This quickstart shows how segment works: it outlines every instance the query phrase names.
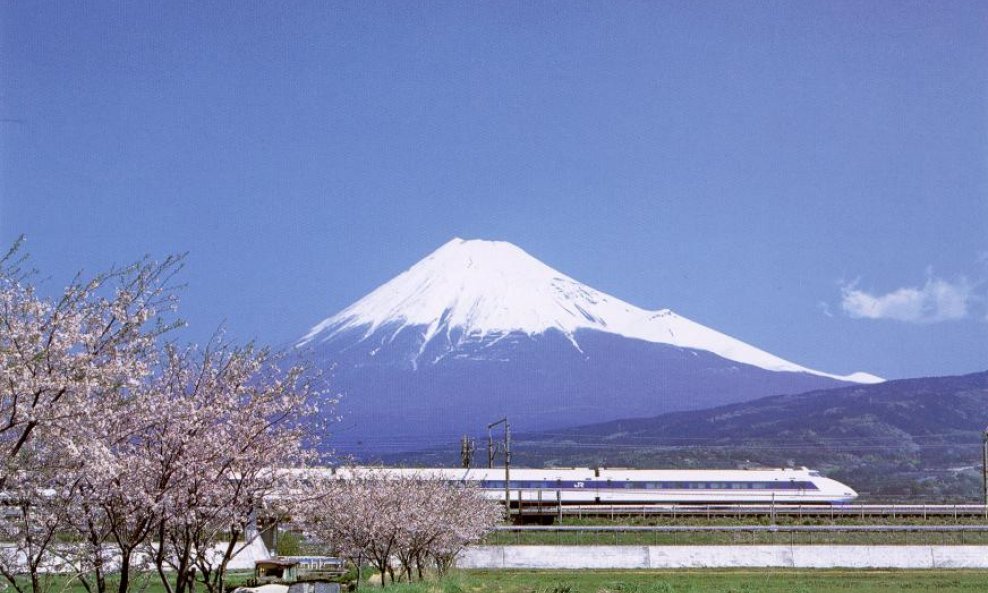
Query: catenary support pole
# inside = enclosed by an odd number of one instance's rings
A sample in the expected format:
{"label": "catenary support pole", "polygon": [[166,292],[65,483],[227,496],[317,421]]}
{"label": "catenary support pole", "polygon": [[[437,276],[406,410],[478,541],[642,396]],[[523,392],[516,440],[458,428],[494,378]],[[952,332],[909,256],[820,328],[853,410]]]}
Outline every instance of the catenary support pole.
{"label": "catenary support pole", "polygon": [[[492,429],[500,424],[504,424],[504,443],[503,447],[505,458],[505,478],[504,482],[505,496],[504,500],[506,517],[510,522],[511,516],[510,475],[510,426],[507,416],[501,419],[491,423],[487,426],[489,438],[489,467],[493,468],[494,449],[492,433]],[[521,505],[521,496],[519,492],[519,508]]]}
{"label": "catenary support pole", "polygon": [[983,461],[982,465],[983,481],[983,503],[985,506],[985,516],[988,520],[988,427],[986,427],[983,437]]}
{"label": "catenary support pole", "polygon": [[[510,463],[511,459],[510,440],[510,426],[507,417],[504,419],[505,429],[504,435],[505,441],[505,485],[507,498],[506,499],[506,505],[507,515],[510,521],[511,513],[509,490],[510,478]],[[519,507],[519,514],[521,510],[522,501],[521,490],[519,489],[518,497]]]}

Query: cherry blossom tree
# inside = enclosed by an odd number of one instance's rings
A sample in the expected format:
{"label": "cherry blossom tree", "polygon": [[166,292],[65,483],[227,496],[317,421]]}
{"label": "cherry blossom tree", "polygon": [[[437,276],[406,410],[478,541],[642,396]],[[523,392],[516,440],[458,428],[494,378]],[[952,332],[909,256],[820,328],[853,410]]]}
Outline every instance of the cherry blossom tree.
{"label": "cherry blossom tree", "polygon": [[[22,576],[28,576],[33,591],[41,593],[47,571],[71,569],[90,592],[105,593],[112,587],[123,593],[132,589],[134,571],[155,570],[169,593],[191,591],[196,579],[212,593],[222,592],[227,565],[235,553],[250,541],[244,534],[256,508],[292,489],[299,473],[288,469],[312,462],[309,413],[316,411],[313,402],[324,398],[319,377],[254,345],[237,347],[218,338],[204,349],[178,347],[163,342],[163,335],[178,324],[168,319],[175,302],[171,281],[183,258],[174,256],[159,264],[147,261],[85,280],[77,277],[55,300],[39,296],[14,249],[0,260],[0,487],[7,512],[0,513],[0,535],[15,545],[0,552],[0,575],[19,592],[25,593]],[[293,500],[283,497],[278,506],[289,509]]]}
{"label": "cherry blossom tree", "polygon": [[396,582],[396,571],[410,582],[416,575],[421,579],[428,564],[434,565],[441,573],[446,571],[464,546],[483,537],[502,517],[501,507],[483,496],[478,489],[447,479],[438,479],[415,472],[387,472],[371,469],[345,468],[337,471],[334,479],[323,480],[319,485],[320,494],[308,508],[308,514],[301,519],[300,527],[358,566],[364,561],[370,561],[381,574],[383,587],[387,577]]}
{"label": "cherry blossom tree", "polygon": [[[71,559],[63,556],[68,550],[58,547],[57,541],[67,522],[75,497],[72,466],[53,456],[45,457],[37,454],[29,444],[22,450],[21,457],[43,467],[53,468],[48,471],[26,472],[9,482],[3,493],[2,519],[0,517],[0,541],[11,542],[14,546],[4,546],[0,551],[0,572],[7,583],[20,593],[46,591],[50,582],[46,577],[50,569],[71,567]],[[27,579],[17,577],[27,574]]]}
{"label": "cherry blossom tree", "polygon": [[146,261],[84,280],[78,277],[55,299],[41,298],[14,261],[15,249],[0,260],[0,369],[0,459],[5,464],[0,470],[0,489],[18,474],[19,454],[37,431],[47,431],[46,440],[68,446],[69,454],[87,443],[81,438],[88,432],[84,422],[103,416],[102,402],[113,392],[127,389],[149,375],[157,357],[156,338],[179,324],[166,321],[164,314],[172,309],[175,301],[171,279],[181,267],[182,257],[170,257],[160,263]]}
{"label": "cherry blossom tree", "polygon": [[[161,473],[171,473],[177,485],[168,499],[169,508],[160,513],[155,539],[156,547],[155,562],[165,589],[171,593],[183,593],[192,583],[188,575],[194,574],[210,593],[222,593],[227,565],[238,550],[251,543],[246,531],[258,510],[264,508],[267,513],[291,513],[294,501],[290,494],[300,492],[301,469],[315,460],[311,439],[307,439],[315,411],[316,395],[322,396],[321,379],[299,364],[284,370],[284,361],[261,348],[215,345],[201,353],[193,348],[182,351],[169,348],[167,368],[157,392],[162,408],[174,410],[163,432],[153,442],[168,454],[157,457],[169,460]],[[173,588],[164,569],[170,568],[179,575]]]}
{"label": "cherry blossom tree", "polygon": [[159,337],[179,323],[165,320],[174,303],[172,277],[181,267],[182,257],[171,257],[160,263],[145,261],[84,280],[77,276],[56,298],[42,297],[31,283],[32,274],[21,271],[23,260],[16,245],[0,261],[0,487],[12,512],[3,514],[0,530],[15,546],[2,556],[0,571],[8,583],[17,589],[20,573],[27,572],[34,591],[42,591],[42,575],[61,554],[56,535],[86,496],[85,477],[112,469],[106,447],[106,422],[126,417],[119,403],[130,399],[130,392],[151,374],[157,356],[156,345]]}
{"label": "cherry blossom tree", "polygon": [[[441,497],[439,516],[441,520],[439,527],[426,542],[423,553],[433,560],[439,573],[444,574],[452,567],[456,557],[466,545],[479,541],[504,519],[503,506],[484,497],[476,487],[446,485],[444,492],[445,496]],[[420,567],[422,559],[417,558]]]}

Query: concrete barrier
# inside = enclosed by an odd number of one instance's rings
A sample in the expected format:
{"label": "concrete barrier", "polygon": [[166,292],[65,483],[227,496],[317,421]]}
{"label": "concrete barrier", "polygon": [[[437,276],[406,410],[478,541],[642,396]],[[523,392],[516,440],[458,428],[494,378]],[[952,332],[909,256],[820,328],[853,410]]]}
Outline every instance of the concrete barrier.
{"label": "concrete barrier", "polygon": [[[268,550],[261,539],[256,537],[234,555],[226,567],[231,570],[254,570],[254,561],[271,557],[272,553]],[[41,565],[41,572],[54,573],[77,572],[77,567],[72,563],[62,559],[74,557],[75,544],[65,544],[58,548],[57,553],[49,555]],[[10,565],[17,566],[19,570],[26,570],[27,560],[23,553],[19,552],[14,544],[6,543],[0,543],[0,560]],[[113,547],[107,546],[107,570],[112,572],[119,569],[120,556]],[[153,561],[147,552],[136,552],[132,559],[134,566],[143,565],[151,565]],[[227,544],[216,544],[212,551],[218,558],[225,552]]]}
{"label": "concrete barrier", "polygon": [[725,567],[838,568],[988,568],[988,546],[887,546],[819,545],[681,546],[477,546],[468,548],[459,555],[457,565],[462,568],[485,569],[513,568],[520,569],[648,569]]}

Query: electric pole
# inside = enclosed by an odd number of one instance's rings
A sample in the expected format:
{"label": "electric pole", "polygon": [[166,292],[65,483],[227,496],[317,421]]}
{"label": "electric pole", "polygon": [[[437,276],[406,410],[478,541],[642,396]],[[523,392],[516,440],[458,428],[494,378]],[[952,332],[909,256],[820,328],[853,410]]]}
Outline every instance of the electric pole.
{"label": "electric pole", "polygon": [[465,435],[461,438],[461,464],[463,468],[468,469],[471,467],[475,448],[475,444],[474,440]]}
{"label": "electric pole", "polygon": [[[504,434],[505,442],[504,446],[505,460],[505,483],[506,501],[507,515],[510,521],[510,463],[511,459],[510,440],[510,426],[506,417],[504,420],[505,424]],[[521,511],[521,505],[522,503],[520,490],[519,492],[519,514]]]}
{"label": "electric pole", "polygon": [[983,437],[983,461],[982,465],[983,481],[983,503],[985,506],[985,514],[988,519],[988,427],[986,427]]}
{"label": "electric pole", "polygon": [[488,469],[493,469],[495,450],[492,433],[492,425],[488,425]]}
{"label": "electric pole", "polygon": [[[503,447],[505,458],[505,479],[504,483],[505,489],[505,506],[506,514],[509,520],[511,519],[510,494],[510,426],[507,416],[488,425],[488,446],[489,468],[493,468],[494,448],[492,430],[497,425],[504,424],[504,443]],[[519,507],[522,501],[519,498]]]}

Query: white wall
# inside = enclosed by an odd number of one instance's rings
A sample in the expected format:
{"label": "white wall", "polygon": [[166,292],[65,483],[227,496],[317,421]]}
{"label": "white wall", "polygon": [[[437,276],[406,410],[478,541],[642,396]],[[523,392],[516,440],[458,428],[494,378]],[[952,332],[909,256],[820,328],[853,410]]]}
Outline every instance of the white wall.
{"label": "white wall", "polygon": [[462,568],[591,569],[639,569],[725,567],[858,568],[988,568],[988,546],[831,546],[827,545],[757,546],[536,546],[513,545],[509,546],[476,546],[463,550],[456,564]]}

